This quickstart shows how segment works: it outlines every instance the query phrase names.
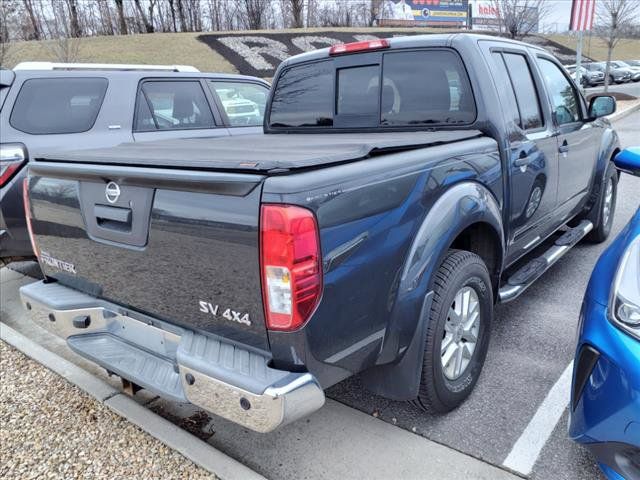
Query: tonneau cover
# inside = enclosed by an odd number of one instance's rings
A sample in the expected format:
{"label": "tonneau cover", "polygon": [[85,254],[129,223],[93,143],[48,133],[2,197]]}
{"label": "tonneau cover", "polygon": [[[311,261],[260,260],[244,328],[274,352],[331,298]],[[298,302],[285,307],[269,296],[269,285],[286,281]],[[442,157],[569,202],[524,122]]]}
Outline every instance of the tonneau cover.
{"label": "tonneau cover", "polygon": [[455,131],[309,134],[267,134],[163,140],[150,142],[126,143],[110,148],[57,152],[40,155],[35,160],[121,165],[197,169],[261,171],[287,170],[312,167],[360,159],[375,153],[390,150],[417,148],[460,141],[483,135],[479,130],[459,130]]}

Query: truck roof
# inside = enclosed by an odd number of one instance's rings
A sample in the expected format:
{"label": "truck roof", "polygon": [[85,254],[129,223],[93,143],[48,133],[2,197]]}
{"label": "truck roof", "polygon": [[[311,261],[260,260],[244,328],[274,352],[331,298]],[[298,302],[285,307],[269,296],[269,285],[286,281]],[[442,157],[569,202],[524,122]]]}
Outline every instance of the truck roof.
{"label": "truck roof", "polygon": [[[36,161],[44,161],[152,167],[210,170],[235,170],[269,172],[307,168],[357,160],[379,153],[413,149],[450,143],[481,137],[482,133],[477,130],[456,130],[450,131],[416,132],[387,132],[326,134],[266,135],[262,134],[246,135],[240,139],[234,136],[164,140],[151,142],[127,143],[111,148],[57,152],[36,156]],[[486,137],[485,141],[495,142]],[[481,141],[477,150],[482,149]]]}
{"label": "truck roof", "polygon": [[[544,49],[535,45],[507,38],[484,34],[460,32],[462,33],[436,34],[430,34],[407,36],[393,37],[387,38],[390,44],[390,49],[401,48],[434,47],[451,47],[454,42],[462,42],[475,43],[480,40],[488,40],[502,42],[537,49],[544,52]],[[285,60],[281,63],[278,70],[293,64],[327,58],[331,47],[319,49],[292,56]]]}

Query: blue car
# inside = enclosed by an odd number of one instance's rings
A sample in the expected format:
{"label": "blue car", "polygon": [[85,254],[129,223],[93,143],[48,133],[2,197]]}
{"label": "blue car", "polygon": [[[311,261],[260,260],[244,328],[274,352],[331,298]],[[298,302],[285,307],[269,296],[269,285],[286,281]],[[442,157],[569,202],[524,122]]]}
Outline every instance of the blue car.
{"label": "blue car", "polygon": [[[586,446],[594,455],[607,479],[640,480],[640,208],[629,223],[601,256],[592,274],[583,303],[579,328],[579,337],[574,364],[569,433],[572,439]],[[617,169],[640,177],[640,146],[622,151],[615,159]]]}

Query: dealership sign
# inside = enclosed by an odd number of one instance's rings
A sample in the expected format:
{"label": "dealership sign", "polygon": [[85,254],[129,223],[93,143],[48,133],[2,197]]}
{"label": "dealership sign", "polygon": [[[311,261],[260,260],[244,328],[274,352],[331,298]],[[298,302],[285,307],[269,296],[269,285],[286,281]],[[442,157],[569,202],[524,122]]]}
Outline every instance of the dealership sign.
{"label": "dealership sign", "polygon": [[467,21],[468,4],[468,0],[383,0],[381,3],[378,18],[380,25],[412,26],[445,25],[449,24],[462,25]]}
{"label": "dealership sign", "polygon": [[491,1],[477,1],[472,3],[472,24],[474,30],[500,30],[500,15],[497,4]]}

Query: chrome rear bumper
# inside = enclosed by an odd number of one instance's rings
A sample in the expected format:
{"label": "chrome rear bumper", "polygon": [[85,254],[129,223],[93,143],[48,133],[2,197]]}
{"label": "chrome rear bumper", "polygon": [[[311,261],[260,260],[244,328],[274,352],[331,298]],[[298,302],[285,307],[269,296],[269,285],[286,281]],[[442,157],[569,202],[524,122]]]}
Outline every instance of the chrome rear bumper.
{"label": "chrome rear bumper", "polygon": [[20,289],[21,301],[35,322],[65,340],[72,350],[112,372],[161,396],[180,402],[189,402],[219,416],[259,432],[267,432],[305,416],[320,408],[326,400],[322,389],[311,373],[288,372],[269,367],[270,358],[265,354],[229,343],[223,339],[207,336],[140,314],[128,311],[122,307],[90,296],[56,283],[35,282]]}

